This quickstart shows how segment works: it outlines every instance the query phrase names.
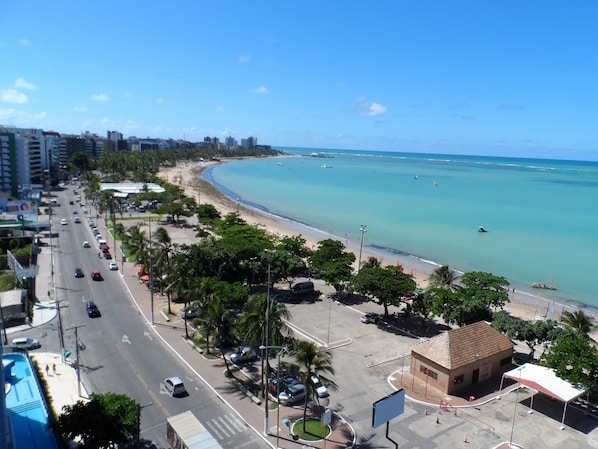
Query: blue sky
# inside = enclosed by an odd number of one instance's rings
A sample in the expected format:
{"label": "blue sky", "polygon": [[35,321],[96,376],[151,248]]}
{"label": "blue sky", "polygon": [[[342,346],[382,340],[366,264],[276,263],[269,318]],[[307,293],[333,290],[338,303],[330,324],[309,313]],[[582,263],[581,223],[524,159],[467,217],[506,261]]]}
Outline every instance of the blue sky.
{"label": "blue sky", "polygon": [[87,130],[104,136],[108,130],[117,130],[127,136],[177,138],[198,141],[206,137],[258,137],[258,143],[294,147],[360,149],[598,160],[598,1],[507,0],[485,1],[374,0],[234,1],[172,0],[168,2],[126,1],[3,1],[0,17],[0,124],[78,134]]}

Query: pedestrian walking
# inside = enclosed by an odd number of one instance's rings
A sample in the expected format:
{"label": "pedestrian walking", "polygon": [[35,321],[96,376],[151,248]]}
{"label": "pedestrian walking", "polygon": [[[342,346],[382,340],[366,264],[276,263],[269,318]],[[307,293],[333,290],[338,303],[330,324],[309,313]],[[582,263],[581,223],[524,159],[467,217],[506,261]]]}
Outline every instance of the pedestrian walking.
{"label": "pedestrian walking", "polygon": [[56,374],[56,365],[55,362],[52,366],[53,373]]}
{"label": "pedestrian walking", "polygon": [[47,363],[45,367],[46,375],[49,375],[49,366]]}

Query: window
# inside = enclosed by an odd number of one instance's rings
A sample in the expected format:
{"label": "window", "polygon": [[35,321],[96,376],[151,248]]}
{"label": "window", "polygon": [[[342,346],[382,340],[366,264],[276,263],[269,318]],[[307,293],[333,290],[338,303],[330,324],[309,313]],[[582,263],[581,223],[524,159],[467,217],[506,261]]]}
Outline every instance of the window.
{"label": "window", "polygon": [[420,372],[432,378],[432,379],[437,380],[437,373],[422,365],[420,367]]}

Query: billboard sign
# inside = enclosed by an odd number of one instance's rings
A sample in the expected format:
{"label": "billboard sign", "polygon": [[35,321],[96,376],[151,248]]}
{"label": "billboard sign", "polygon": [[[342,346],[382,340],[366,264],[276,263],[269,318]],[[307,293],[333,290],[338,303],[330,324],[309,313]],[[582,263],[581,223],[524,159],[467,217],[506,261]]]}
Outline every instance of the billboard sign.
{"label": "billboard sign", "polygon": [[388,396],[373,403],[372,427],[376,428],[390,421],[400,415],[404,413],[405,393],[405,389],[401,389]]}

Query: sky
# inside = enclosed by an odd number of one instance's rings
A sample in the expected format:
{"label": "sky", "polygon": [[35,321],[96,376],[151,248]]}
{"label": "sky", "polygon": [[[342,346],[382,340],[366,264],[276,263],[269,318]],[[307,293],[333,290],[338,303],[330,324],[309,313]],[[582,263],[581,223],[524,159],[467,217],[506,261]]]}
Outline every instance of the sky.
{"label": "sky", "polygon": [[211,137],[258,138],[258,143],[280,147],[322,148],[598,160],[598,2],[594,0],[409,0],[251,0],[89,1],[73,0],[3,1],[0,17],[0,124],[74,134],[90,131],[104,137],[110,129],[126,136],[184,139],[195,142]]}

